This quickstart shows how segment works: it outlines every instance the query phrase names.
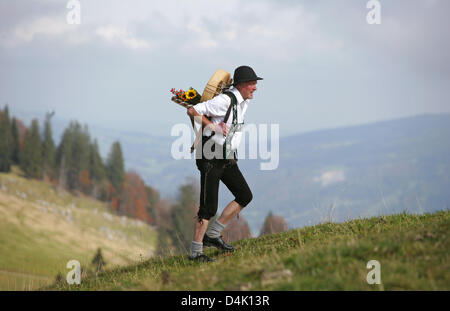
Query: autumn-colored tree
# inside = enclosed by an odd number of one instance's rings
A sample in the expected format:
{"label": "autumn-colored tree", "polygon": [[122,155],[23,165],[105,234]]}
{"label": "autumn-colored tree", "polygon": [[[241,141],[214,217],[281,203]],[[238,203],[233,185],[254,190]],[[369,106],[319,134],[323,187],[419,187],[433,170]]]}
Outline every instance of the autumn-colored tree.
{"label": "autumn-colored tree", "polygon": [[238,240],[249,238],[252,236],[248,224],[242,216],[241,214],[238,219],[238,217],[233,218],[227,225],[223,232],[223,236],[224,240],[228,242],[232,242]]}
{"label": "autumn-colored tree", "polygon": [[36,178],[41,178],[42,168],[42,145],[41,138],[39,132],[39,127],[37,119],[33,119],[29,130],[27,131],[25,136],[23,152],[21,154],[20,162],[20,166],[23,171],[27,177]]}
{"label": "autumn-colored tree", "polygon": [[266,218],[261,230],[260,236],[268,234],[270,234],[287,231],[288,227],[286,222],[283,217],[275,215],[271,212],[270,212]]}
{"label": "autumn-colored tree", "polygon": [[91,193],[93,185],[93,181],[91,180],[90,175],[88,170],[85,169],[81,171],[80,176],[80,190],[84,193],[89,195]]}
{"label": "autumn-colored tree", "polygon": [[168,202],[167,200],[161,199],[160,198],[154,207],[155,212],[156,216],[156,220],[155,221],[158,227],[162,227],[173,228],[173,224],[171,215],[172,213],[173,205]]}
{"label": "autumn-colored tree", "polygon": [[113,196],[111,199],[111,208],[115,211],[117,212],[119,210],[120,202],[120,198]]}
{"label": "autumn-colored tree", "polygon": [[123,215],[124,215],[142,220],[148,223],[155,224],[154,219],[150,215],[147,210],[147,208],[150,204],[145,187],[145,185],[141,178],[137,173],[133,172],[127,172],[125,176],[125,180],[121,194],[118,208],[118,212]]}
{"label": "autumn-colored tree", "polygon": [[[27,129],[23,122],[19,119],[18,118],[14,118],[15,124],[18,130],[19,136],[19,145],[21,152],[23,149],[23,147],[25,136]],[[19,159],[20,161],[20,156]]]}

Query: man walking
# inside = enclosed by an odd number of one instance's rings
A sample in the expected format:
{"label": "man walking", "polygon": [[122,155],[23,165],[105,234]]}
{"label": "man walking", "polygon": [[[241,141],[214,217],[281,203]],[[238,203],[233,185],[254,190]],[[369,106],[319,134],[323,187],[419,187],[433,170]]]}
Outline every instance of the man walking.
{"label": "man walking", "polygon": [[[256,75],[253,69],[248,66],[241,66],[235,69],[233,79],[233,86],[227,91],[210,100],[198,104],[188,109],[188,115],[192,117],[201,117],[201,122],[205,127],[202,138],[202,143],[197,150],[196,163],[201,175],[200,207],[198,213],[194,236],[191,247],[190,259],[198,261],[213,261],[207,255],[203,254],[203,246],[212,246],[225,251],[234,251],[233,246],[224,242],[221,233],[229,221],[235,217],[252,199],[252,193],[237,164],[236,152],[242,135],[241,131],[244,120],[244,115],[256,89],[257,80],[263,80]],[[209,220],[216,215],[218,207],[219,181],[224,183],[236,198],[225,207],[219,218],[214,221],[208,228]]]}

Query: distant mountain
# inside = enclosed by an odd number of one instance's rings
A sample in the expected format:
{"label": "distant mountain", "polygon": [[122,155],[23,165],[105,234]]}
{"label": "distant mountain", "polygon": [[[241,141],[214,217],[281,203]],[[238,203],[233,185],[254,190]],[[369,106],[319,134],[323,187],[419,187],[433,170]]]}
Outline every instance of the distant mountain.
{"label": "distant mountain", "polygon": [[[254,235],[258,234],[265,218],[270,211],[284,217],[291,228],[319,223],[326,220],[341,221],[361,216],[372,216],[407,211],[412,213],[447,209],[450,205],[450,114],[424,115],[343,128],[323,130],[280,138],[279,167],[274,171],[261,171],[259,165],[266,160],[239,159],[239,164],[254,194],[254,199],[243,212]],[[178,188],[188,177],[198,181],[199,175],[194,159],[176,160],[171,157],[171,145],[178,137],[160,137],[137,133],[127,133],[89,126],[90,134],[99,140],[100,150],[105,157],[113,141],[119,139],[122,145],[127,169],[135,170],[142,176],[146,183],[157,189],[165,198],[175,196]],[[223,183],[220,188],[219,212],[233,198]]]}
{"label": "distant mountain", "polygon": [[[361,216],[372,216],[384,213],[433,211],[448,208],[450,204],[450,114],[437,115],[425,115],[350,127],[318,131],[281,138],[278,169],[270,171],[261,171],[259,167],[262,160],[240,159],[239,164],[254,194],[254,199],[243,212],[254,234],[258,234],[265,217],[271,210],[286,218],[290,227],[297,227],[329,220],[342,221]],[[173,160],[169,149],[176,137],[158,138],[125,132],[119,138],[123,145],[127,167],[134,169],[142,175],[146,182],[159,190],[164,196],[175,195],[178,186],[190,177],[199,178],[194,160]],[[225,187],[221,184],[219,211],[233,198]]]}
{"label": "distant mountain", "polygon": [[282,138],[280,142],[280,164],[276,171],[261,171],[257,169],[257,163],[246,161],[241,166],[243,170],[247,171],[248,181],[255,193],[254,200],[246,213],[246,218],[253,229],[271,209],[285,217],[292,228],[329,220],[336,221],[343,221],[348,219],[407,211],[413,213],[428,212],[450,208],[450,115],[427,115],[338,129],[325,130]]}

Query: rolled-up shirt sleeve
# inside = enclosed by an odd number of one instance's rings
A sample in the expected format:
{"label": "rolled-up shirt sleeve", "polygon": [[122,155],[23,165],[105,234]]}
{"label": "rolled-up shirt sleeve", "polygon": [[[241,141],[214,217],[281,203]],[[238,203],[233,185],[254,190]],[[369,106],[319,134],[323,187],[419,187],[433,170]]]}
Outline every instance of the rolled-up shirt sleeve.
{"label": "rolled-up shirt sleeve", "polygon": [[229,106],[231,102],[229,97],[228,96],[224,94],[220,94],[212,99],[198,104],[192,107],[195,109],[197,113],[210,117],[216,117],[225,116],[226,113]]}

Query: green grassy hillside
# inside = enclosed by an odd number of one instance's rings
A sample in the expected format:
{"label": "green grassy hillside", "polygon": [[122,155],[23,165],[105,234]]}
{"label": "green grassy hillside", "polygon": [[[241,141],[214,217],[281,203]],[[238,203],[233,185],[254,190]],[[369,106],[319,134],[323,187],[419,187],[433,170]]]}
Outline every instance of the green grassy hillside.
{"label": "green grassy hillside", "polygon": [[54,282],[56,274],[61,273],[65,277],[68,271],[66,265],[69,260],[77,259],[83,267],[89,268],[97,248],[101,248],[103,256],[109,268],[132,264],[150,258],[153,254],[157,241],[156,231],[143,222],[113,215],[103,203],[84,196],[76,196],[54,188],[50,184],[35,180],[29,180],[22,177],[17,173],[0,174],[0,290],[22,290],[35,289]]}
{"label": "green grassy hillside", "polygon": [[[236,251],[231,254],[222,254],[213,249],[207,249],[207,253],[215,258],[215,263],[194,263],[188,260],[186,255],[154,258],[138,264],[123,268],[110,270],[95,277],[83,278],[80,285],[69,285],[65,282],[42,289],[49,290],[298,290],[450,290],[450,242],[449,238],[450,222],[450,214],[447,210],[432,214],[416,215],[402,214],[355,220],[343,223],[327,223],[258,238],[243,240],[235,243]],[[378,260],[381,266],[381,285],[369,285],[366,280],[369,271],[366,267],[369,260]]]}

